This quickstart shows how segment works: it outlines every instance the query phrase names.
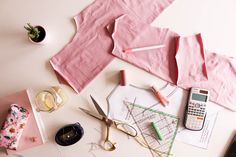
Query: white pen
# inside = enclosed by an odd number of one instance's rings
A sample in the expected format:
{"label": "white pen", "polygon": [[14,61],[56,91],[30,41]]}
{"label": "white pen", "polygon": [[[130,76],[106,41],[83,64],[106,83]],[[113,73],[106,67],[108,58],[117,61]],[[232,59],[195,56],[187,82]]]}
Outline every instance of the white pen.
{"label": "white pen", "polygon": [[142,47],[136,48],[131,48],[123,50],[124,53],[136,52],[141,51],[149,50],[153,49],[157,49],[165,47],[165,45],[153,45],[151,46]]}

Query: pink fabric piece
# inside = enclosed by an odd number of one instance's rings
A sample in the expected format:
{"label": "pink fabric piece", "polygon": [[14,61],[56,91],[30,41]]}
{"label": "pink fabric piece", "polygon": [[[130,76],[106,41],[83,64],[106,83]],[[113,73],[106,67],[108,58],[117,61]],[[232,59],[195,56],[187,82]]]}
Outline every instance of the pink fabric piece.
{"label": "pink fabric piece", "polygon": [[[113,46],[111,38],[109,33],[105,27],[112,22],[118,17],[124,14],[127,14],[136,19],[142,20],[145,23],[149,24],[174,0],[96,0],[73,19],[76,21],[77,31],[72,41],[67,45],[56,55],[50,60],[50,62],[56,72],[77,92],[81,91],[100,71],[104,69],[107,64],[115,57],[110,54]],[[109,31],[113,31],[111,26]]]}
{"label": "pink fabric piece", "polygon": [[[236,111],[236,107],[235,103],[236,97],[236,93],[234,89],[236,89],[236,64],[235,59],[208,52],[208,51],[204,53],[204,48],[200,34],[188,37],[180,37],[175,33],[165,28],[155,28],[136,20],[132,20],[127,16],[122,16],[116,20],[114,31],[112,35],[114,46],[112,53],[118,57],[167,81],[176,84],[181,87],[186,89],[192,87],[198,87],[205,88],[210,90],[210,100],[232,110]],[[140,51],[140,52],[125,53],[121,50],[134,47],[143,47],[155,44],[165,44],[164,48],[160,49]]]}
{"label": "pink fabric piece", "polygon": [[182,37],[178,37],[176,41],[177,45],[176,47],[176,51],[177,53],[175,57],[177,64],[178,71],[178,75],[176,84],[181,87],[186,88],[191,87],[193,83],[201,81],[207,81],[208,79],[207,75],[207,71],[205,63],[205,56],[204,52],[202,39],[200,34],[198,34],[194,36],[189,38]]}
{"label": "pink fabric piece", "polygon": [[[127,61],[132,64],[137,66],[169,82],[173,83],[177,81],[177,72],[176,74],[177,68],[175,58],[176,51],[175,50],[175,39],[178,35],[174,32],[172,32],[168,29],[164,28],[158,28],[152,27],[145,23],[139,22],[135,22],[127,16],[122,16],[116,20],[115,25],[114,32],[112,35],[114,46],[112,53],[116,56],[122,59]],[[152,45],[159,45],[164,43],[165,47],[158,49],[148,50],[137,52],[125,53],[122,51],[128,48],[139,47],[144,47]]]}
{"label": "pink fabric piece", "polygon": [[[210,89],[210,100],[225,107],[234,111],[236,111],[236,106],[235,102],[236,98],[236,91],[235,93],[236,85],[236,81],[235,83],[236,77],[236,62],[235,58],[229,57],[208,51],[206,49],[205,57],[206,55],[206,62],[205,62],[207,70],[208,77],[208,81],[204,81],[196,82],[192,83],[192,86]],[[186,88],[191,87],[186,85],[185,85]]]}

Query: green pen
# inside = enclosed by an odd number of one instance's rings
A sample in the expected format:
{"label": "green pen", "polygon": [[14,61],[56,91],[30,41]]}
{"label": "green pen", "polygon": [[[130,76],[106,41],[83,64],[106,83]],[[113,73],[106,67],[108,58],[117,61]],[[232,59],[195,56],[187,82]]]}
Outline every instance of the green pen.
{"label": "green pen", "polygon": [[163,138],[163,137],[161,133],[160,134],[160,130],[158,126],[153,122],[151,122],[151,124],[155,131],[158,137],[162,142]]}

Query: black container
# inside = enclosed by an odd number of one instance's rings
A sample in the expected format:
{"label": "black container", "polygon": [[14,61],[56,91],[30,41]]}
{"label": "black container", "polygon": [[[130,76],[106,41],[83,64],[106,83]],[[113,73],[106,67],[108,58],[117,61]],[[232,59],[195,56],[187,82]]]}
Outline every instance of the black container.
{"label": "black container", "polygon": [[78,122],[74,124],[70,124],[65,126],[58,130],[58,132],[56,134],[55,139],[56,143],[62,146],[68,146],[74,144],[79,141],[82,137],[84,133],[84,130],[81,125]]}

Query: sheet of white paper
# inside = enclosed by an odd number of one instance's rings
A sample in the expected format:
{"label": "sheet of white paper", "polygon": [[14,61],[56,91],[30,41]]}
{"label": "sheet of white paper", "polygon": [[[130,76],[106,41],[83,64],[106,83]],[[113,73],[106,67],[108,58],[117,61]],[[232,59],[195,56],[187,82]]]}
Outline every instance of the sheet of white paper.
{"label": "sheet of white paper", "polygon": [[[218,111],[222,109],[223,108],[211,102],[209,102],[207,107],[207,114],[204,125],[203,129],[200,131],[191,131],[183,128],[185,127],[181,126],[180,125],[179,129],[176,139],[185,143],[190,144],[194,146],[202,148],[207,149],[208,144],[214,127],[216,119],[217,119]],[[183,124],[183,123],[184,122],[180,123]]]}
{"label": "sheet of white paper", "polygon": [[129,121],[127,118],[127,107],[124,103],[124,101],[132,102],[136,104],[139,104],[145,107],[154,109],[170,114],[174,115],[180,118],[179,132],[176,139],[185,143],[193,145],[202,148],[207,148],[208,143],[210,139],[211,133],[213,130],[215,121],[217,117],[217,112],[223,108],[211,102],[209,104],[207,110],[207,114],[206,121],[204,127],[201,131],[192,131],[184,129],[183,124],[183,117],[188,95],[188,91],[182,89],[170,84],[168,84],[161,88],[160,92],[165,96],[166,96],[169,101],[169,105],[165,107],[162,106],[157,99],[149,89],[141,88],[132,85],[124,86],[117,86],[110,94],[107,99],[109,106],[109,117],[115,119],[125,121]]}
{"label": "sheet of white paper", "polygon": [[109,109],[109,116],[112,118],[120,120],[124,120],[125,115],[124,111],[128,110],[124,104],[124,101],[133,102],[135,101],[135,104],[141,104],[142,106],[154,109],[161,111],[181,117],[186,103],[187,97],[187,91],[185,91],[170,84],[168,84],[163,87],[160,91],[169,101],[169,105],[165,107],[162,106],[157,99],[149,89],[141,88],[132,85],[126,86],[117,86],[108,97]]}

